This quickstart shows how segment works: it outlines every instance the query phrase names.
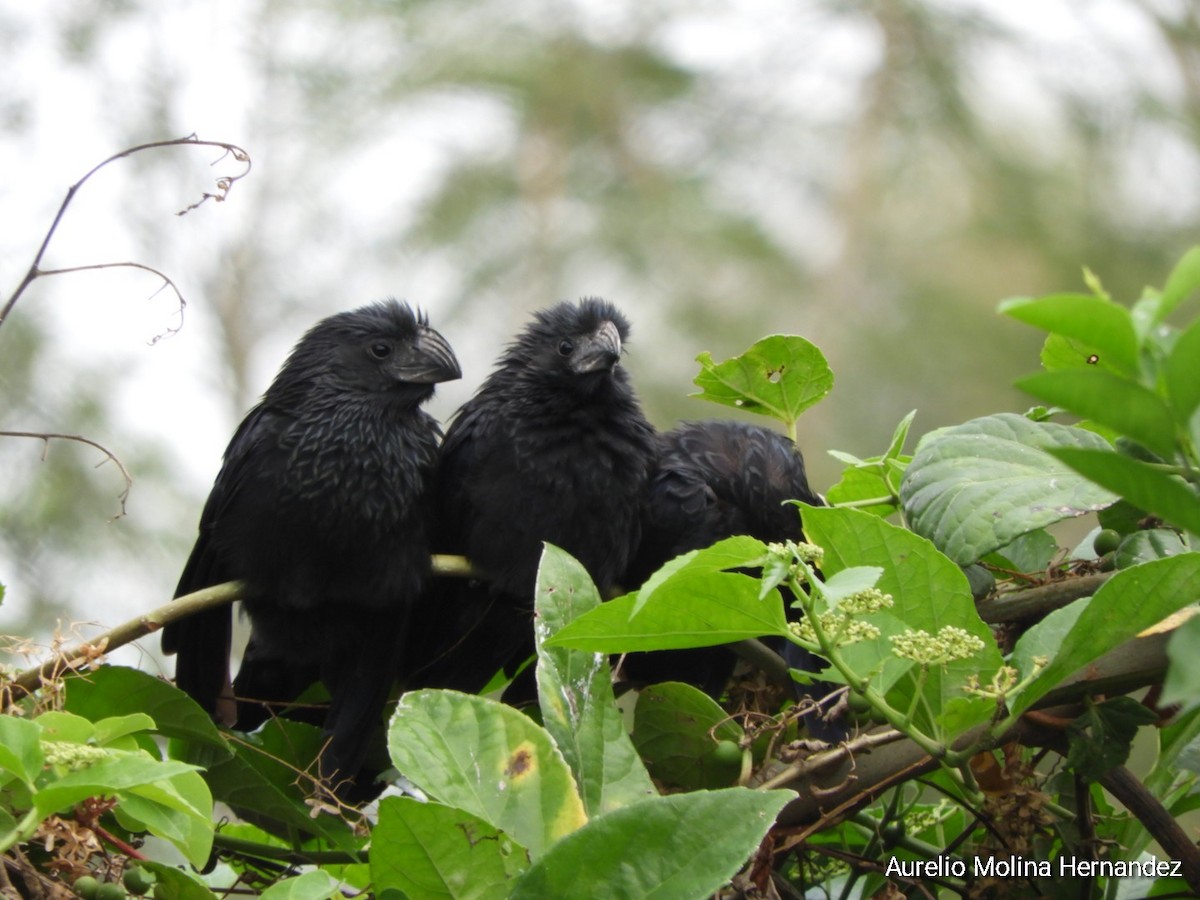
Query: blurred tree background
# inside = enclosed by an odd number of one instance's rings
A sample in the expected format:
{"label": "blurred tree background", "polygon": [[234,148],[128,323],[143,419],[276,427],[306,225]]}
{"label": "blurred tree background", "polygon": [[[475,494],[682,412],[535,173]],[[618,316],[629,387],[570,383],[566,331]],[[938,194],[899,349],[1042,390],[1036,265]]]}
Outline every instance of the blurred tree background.
{"label": "blurred tree background", "polygon": [[390,293],[422,304],[459,352],[465,379],[442,390],[432,410],[444,419],[477,385],[528,312],[557,300],[596,293],[617,302],[635,323],[628,364],[654,422],[724,414],[688,399],[698,351],[724,359],[769,332],[802,333],[824,350],[838,378],[832,396],[802,421],[801,441],[819,490],[837,478],[827,449],[879,453],[898,419],[917,407],[917,432],[1029,403],[1007,385],[1036,364],[1037,338],[993,314],[1002,297],[1078,288],[1087,264],[1116,298],[1131,299],[1197,238],[1200,215],[1200,12],[1186,0],[1058,0],[1020,9],[999,0],[766,0],[759,2],[292,0],[156,3],[145,0],[80,0],[0,10],[1,219],[0,297],[16,287],[70,181],[124,146],[192,133],[245,146],[255,167],[224,204],[172,217],[214,178],[213,156],[190,150],[141,155],[107,170],[85,189],[53,246],[49,266],[132,258],[167,271],[190,301],[182,333],[147,350],[144,340],[172,324],[172,303],[145,274],[93,273],[37,281],[0,333],[0,429],[82,432],[113,449],[137,479],[127,516],[112,523],[121,480],[85,447],[54,445],[0,438],[0,582],[8,584],[0,632],[46,637],[59,617],[114,622],[169,597],[226,440],[300,332],[319,317]]}

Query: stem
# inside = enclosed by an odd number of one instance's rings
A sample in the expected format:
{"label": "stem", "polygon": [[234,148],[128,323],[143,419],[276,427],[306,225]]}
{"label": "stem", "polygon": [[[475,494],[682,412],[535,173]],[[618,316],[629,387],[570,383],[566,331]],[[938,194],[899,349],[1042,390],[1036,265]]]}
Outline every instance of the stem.
{"label": "stem", "polygon": [[897,502],[895,497],[891,495],[883,496],[835,503],[831,505],[836,508],[864,508],[881,505],[892,505]]}
{"label": "stem", "polygon": [[366,850],[354,852],[346,851],[299,851],[288,848],[273,846],[217,832],[214,835],[214,846],[233,854],[298,865],[311,864],[359,864],[368,862],[368,854]]}

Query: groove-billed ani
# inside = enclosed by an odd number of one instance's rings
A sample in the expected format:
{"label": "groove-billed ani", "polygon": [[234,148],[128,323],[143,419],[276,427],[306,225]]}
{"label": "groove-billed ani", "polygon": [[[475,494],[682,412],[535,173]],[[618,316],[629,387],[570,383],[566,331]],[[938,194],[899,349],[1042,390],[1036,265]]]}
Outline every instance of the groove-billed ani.
{"label": "groove-billed ani", "polygon": [[356,775],[396,673],[405,620],[429,579],[433,481],[440,427],[420,406],[432,396],[435,384],[460,377],[458,362],[444,338],[407,305],[391,300],[325,318],[301,339],[260,402],[237,428],[202,514],[199,536],[181,577],[176,596],[237,578],[247,585],[243,601],[253,632],[232,696],[229,681],[231,614],[228,606],[179,621],[163,630],[163,650],[177,655],[176,683],[218,719],[248,730],[268,714],[255,700],[288,702],[319,677],[332,696],[323,726],[329,741],[319,770],[332,785]]}
{"label": "groove-billed ani", "polygon": [[436,617],[420,631],[421,651],[433,657],[420,671],[411,673],[407,683],[478,691],[498,669],[520,661],[533,652],[532,611],[537,567],[545,541],[577,557],[603,592],[617,583],[626,569],[639,536],[641,507],[654,454],[654,431],[643,415],[620,359],[630,326],[620,312],[605,300],[589,298],[540,311],[507,349],[481,389],[455,414],[441,449],[438,487],[440,551],[466,555],[487,579],[479,582],[440,581],[440,602],[424,605],[421,615]]}
{"label": "groove-billed ani", "polygon": [[[801,522],[797,509],[784,501],[799,500],[812,505],[825,505],[809,485],[802,453],[789,438],[759,426],[724,420],[708,420],[683,424],[659,437],[658,463],[650,479],[641,544],[626,574],[627,587],[635,589],[668,560],[691,550],[703,548],[729,536],[746,534],[768,543],[802,539]],[[674,651],[628,654],[622,671],[638,684],[674,680],[692,683],[715,696],[721,693],[733,670],[737,658],[725,646]],[[818,672],[820,665],[812,655],[788,642],[771,644],[795,668]],[[824,694],[824,686],[808,693]]]}

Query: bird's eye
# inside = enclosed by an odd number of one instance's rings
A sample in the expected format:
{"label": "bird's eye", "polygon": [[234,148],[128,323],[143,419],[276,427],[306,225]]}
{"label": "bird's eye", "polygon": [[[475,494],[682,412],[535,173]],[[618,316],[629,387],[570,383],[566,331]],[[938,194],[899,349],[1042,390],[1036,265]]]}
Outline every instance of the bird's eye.
{"label": "bird's eye", "polygon": [[367,347],[367,351],[370,356],[377,361],[381,361],[388,358],[393,353],[393,348],[391,344],[383,341],[379,341],[371,344]]}
{"label": "bird's eye", "polygon": [[569,339],[563,339],[558,346],[558,353],[562,356],[566,357],[571,355],[575,348],[574,342]]}

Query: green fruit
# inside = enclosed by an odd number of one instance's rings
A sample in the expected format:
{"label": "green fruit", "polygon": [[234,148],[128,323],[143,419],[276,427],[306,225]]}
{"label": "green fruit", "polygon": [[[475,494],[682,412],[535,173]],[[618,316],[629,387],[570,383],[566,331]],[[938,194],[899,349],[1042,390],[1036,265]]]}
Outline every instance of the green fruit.
{"label": "green fruit", "polygon": [[1113,529],[1107,528],[1098,532],[1093,541],[1093,550],[1099,558],[1115,551],[1121,542],[1122,538],[1121,534]]}
{"label": "green fruit", "polygon": [[76,893],[85,900],[96,900],[97,894],[101,883],[94,876],[86,875],[77,879],[74,883],[73,887]]}
{"label": "green fruit", "polygon": [[712,752],[712,758],[717,764],[731,766],[740,765],[742,758],[742,750],[736,742],[729,740],[722,740],[716,744]]}
{"label": "green fruit", "polygon": [[151,874],[139,867],[131,867],[124,872],[123,879],[123,884],[130,894],[140,896],[145,894],[151,889],[155,880]]}
{"label": "green fruit", "polygon": [[128,895],[124,888],[120,885],[112,883],[105,883],[100,884],[95,896],[95,900],[127,900]]}

